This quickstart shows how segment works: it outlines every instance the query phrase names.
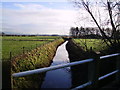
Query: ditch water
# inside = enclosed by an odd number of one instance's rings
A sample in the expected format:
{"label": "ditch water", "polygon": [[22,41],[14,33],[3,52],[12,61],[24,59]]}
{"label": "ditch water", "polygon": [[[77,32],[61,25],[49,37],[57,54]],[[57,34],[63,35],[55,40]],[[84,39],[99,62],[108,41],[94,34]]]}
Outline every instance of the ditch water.
{"label": "ditch water", "polygon": [[[67,67],[59,69],[56,70],[48,71],[46,74],[45,78],[41,87],[42,88],[70,88],[71,86],[72,81],[71,80],[71,72],[70,67]],[[66,49],[66,45],[68,42],[67,40],[66,42],[62,44],[62,45],[58,47],[56,54],[53,59],[53,63],[50,65],[52,66],[60,64],[69,63],[70,62],[68,57],[68,53]]]}

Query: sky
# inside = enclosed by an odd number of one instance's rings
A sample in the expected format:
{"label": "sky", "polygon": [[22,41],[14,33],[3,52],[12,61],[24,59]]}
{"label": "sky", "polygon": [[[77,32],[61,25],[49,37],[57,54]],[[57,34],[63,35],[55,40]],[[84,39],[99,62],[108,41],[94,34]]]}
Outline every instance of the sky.
{"label": "sky", "polygon": [[3,2],[2,5],[2,31],[4,32],[11,33],[28,34],[61,34],[59,35],[69,34],[69,31],[70,27],[74,26],[74,24],[76,17],[76,11],[74,9],[73,5],[69,2]]}
{"label": "sky", "polygon": [[[2,32],[8,33],[25,34],[51,34],[68,35],[69,33],[69,31],[71,27],[74,27],[79,26],[77,27],[84,26],[89,27],[93,26],[96,27],[94,23],[89,15],[83,8],[79,8],[79,9],[74,7],[74,4],[67,0],[46,0],[35,0],[33,3],[33,0],[21,0],[21,2],[20,2],[17,0],[3,0],[1,4],[0,9],[2,12],[2,20]],[[104,15],[104,8],[94,7],[93,8],[93,12],[94,10],[94,9],[99,8],[101,12],[101,15]]]}

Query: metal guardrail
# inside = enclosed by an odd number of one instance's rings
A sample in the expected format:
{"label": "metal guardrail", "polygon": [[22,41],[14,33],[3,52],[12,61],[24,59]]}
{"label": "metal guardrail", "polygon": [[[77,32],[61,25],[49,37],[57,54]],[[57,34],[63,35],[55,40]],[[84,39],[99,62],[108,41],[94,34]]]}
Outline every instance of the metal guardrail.
{"label": "metal guardrail", "polygon": [[118,72],[120,71],[118,70],[116,70],[112,72],[105,75],[98,78],[98,80],[101,80],[110,76],[117,73]]}
{"label": "metal guardrail", "polygon": [[107,55],[105,56],[101,56],[100,59],[111,58],[109,57],[119,56],[120,54],[120,53],[116,53],[116,54]]}
{"label": "metal guardrail", "polygon": [[[113,54],[99,57],[95,58],[88,59],[74,62],[63,64],[49,67],[43,68],[32,70],[21,72],[12,74],[13,77],[19,77],[35,74],[45,72],[58,69],[66,67],[69,67],[82,64],[89,63],[89,68],[88,72],[90,71],[89,75],[90,73],[89,81],[86,83],[72,89],[73,90],[75,90],[86,87],[86,86],[90,86],[91,85],[96,86],[96,85],[98,81],[108,77],[114,74],[116,74],[116,79],[119,80],[120,80],[120,53],[115,53],[117,54]],[[117,65],[116,66],[116,70],[105,75],[100,77],[98,77],[97,72],[98,71],[99,71],[97,67],[99,67],[98,62],[99,64],[99,60],[107,58],[111,58],[109,57],[117,57],[117,62],[116,60]]]}
{"label": "metal guardrail", "polygon": [[14,77],[20,77],[28,75],[40,73],[49,71],[62,68],[67,67],[73,66],[86,63],[93,61],[93,59],[85,59],[87,60],[78,61],[70,63],[63,64],[49,67],[37,69],[28,71],[21,72],[13,74],[11,75]]}

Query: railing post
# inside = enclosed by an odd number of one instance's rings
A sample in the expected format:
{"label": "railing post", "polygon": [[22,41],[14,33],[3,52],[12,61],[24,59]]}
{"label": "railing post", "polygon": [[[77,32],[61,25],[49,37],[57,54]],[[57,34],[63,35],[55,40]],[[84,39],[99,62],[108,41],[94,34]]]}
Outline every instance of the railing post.
{"label": "railing post", "polygon": [[116,81],[119,82],[120,82],[120,54],[118,57],[117,55],[116,62],[116,68],[118,71],[116,74]]}
{"label": "railing post", "polygon": [[98,86],[99,70],[99,64],[100,58],[97,54],[95,55],[94,56],[94,60],[88,64],[88,77],[89,81],[91,81],[92,82],[91,86],[87,87],[90,88],[97,88]]}

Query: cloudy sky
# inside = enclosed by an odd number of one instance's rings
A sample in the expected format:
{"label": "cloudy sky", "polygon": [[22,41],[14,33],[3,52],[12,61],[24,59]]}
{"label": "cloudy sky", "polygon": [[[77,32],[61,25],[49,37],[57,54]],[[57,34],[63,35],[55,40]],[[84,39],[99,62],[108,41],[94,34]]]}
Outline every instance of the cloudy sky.
{"label": "cloudy sky", "polygon": [[76,11],[73,6],[70,2],[3,2],[2,5],[2,28],[3,32],[13,33],[28,34],[64,34],[62,35],[70,33],[69,32],[70,27],[74,26],[74,22],[76,21]]}
{"label": "cloudy sky", "polygon": [[[96,25],[90,20],[92,20],[87,12],[82,8],[79,9],[75,8],[73,3],[72,3],[68,0],[51,0],[53,1],[47,0],[42,1],[40,0],[35,0],[34,2],[30,0],[29,1],[28,3],[28,0],[21,0],[21,2],[18,2],[18,0],[4,0],[2,3],[2,7],[0,7],[0,10],[2,10],[2,31],[5,32],[9,33],[26,34],[58,34],[62,35],[69,34],[69,31],[70,27],[83,26],[90,27]],[[104,11],[104,8],[100,8],[101,10],[99,11]],[[94,7],[93,10],[97,8],[98,7]],[[102,15],[104,15],[103,13]]]}

